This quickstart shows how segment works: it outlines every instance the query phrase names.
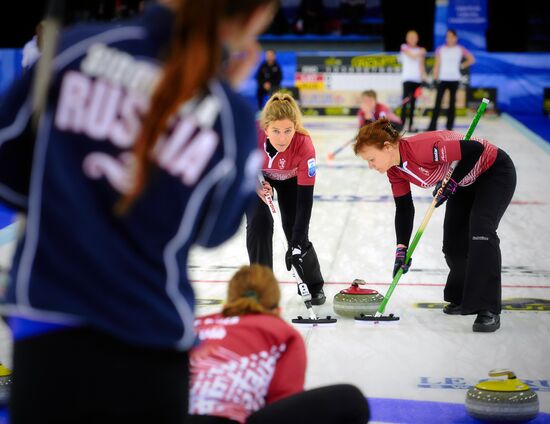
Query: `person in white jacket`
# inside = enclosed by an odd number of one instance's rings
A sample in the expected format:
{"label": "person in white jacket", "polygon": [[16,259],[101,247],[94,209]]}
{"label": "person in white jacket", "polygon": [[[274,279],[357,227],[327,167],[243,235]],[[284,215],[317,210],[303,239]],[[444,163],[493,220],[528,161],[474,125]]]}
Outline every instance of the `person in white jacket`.
{"label": "person in white jacket", "polygon": [[446,35],[446,44],[436,48],[433,75],[434,81],[437,81],[437,94],[431,121],[427,131],[432,131],[437,129],[437,120],[439,116],[441,108],[441,104],[444,93],[448,88],[450,94],[446,130],[453,130],[454,124],[455,114],[456,92],[458,88],[461,77],[461,71],[466,69],[472,65],[475,61],[474,56],[464,47],[458,44],[458,39],[456,31],[452,29],[448,29]]}
{"label": "person in white jacket", "polygon": [[424,63],[426,52],[425,48],[418,46],[419,37],[417,31],[411,30],[406,33],[406,43],[402,44],[400,50],[400,61],[402,65],[403,97],[403,104],[401,110],[401,120],[404,127],[405,125],[408,113],[409,121],[408,132],[417,132],[413,125],[415,104],[416,100],[414,94],[417,89],[421,86],[422,82],[425,78],[425,67]]}
{"label": "person in white jacket", "polygon": [[30,40],[24,45],[23,50],[22,66],[25,71],[27,69],[37,61],[41,54],[42,44],[43,20],[37,24],[35,30],[36,32],[32,39]]}

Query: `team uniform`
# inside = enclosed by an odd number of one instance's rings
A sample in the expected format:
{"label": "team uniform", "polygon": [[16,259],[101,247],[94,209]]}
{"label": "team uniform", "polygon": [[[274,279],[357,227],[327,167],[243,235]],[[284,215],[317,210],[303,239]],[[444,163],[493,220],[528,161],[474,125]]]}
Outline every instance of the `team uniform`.
{"label": "team uniform", "polygon": [[450,270],[444,292],[445,300],[461,307],[461,313],[465,315],[488,311],[498,315],[501,310],[501,258],[497,230],[499,222],[512,198],[516,183],[515,168],[509,156],[502,150],[485,140],[474,138],[465,142],[462,134],[450,131],[436,131],[401,139],[399,146],[401,165],[390,168],[387,173],[396,203],[396,225],[397,243],[408,246],[413,226],[414,210],[410,189],[411,183],[424,188],[433,187],[444,178],[454,160],[460,161],[452,175],[458,186],[456,193],[447,200],[444,227],[443,251]]}
{"label": "team uniform", "polygon": [[[283,152],[278,152],[271,144],[264,131],[260,131],[258,135],[258,146],[264,154],[263,158],[262,171],[265,179],[277,193],[283,228],[289,244],[301,246],[304,257],[302,280],[306,283],[312,295],[321,292],[324,282],[315,250],[309,239],[309,225],[313,203],[313,194],[316,172],[315,151],[311,138],[307,135],[296,132],[288,148]],[[247,246],[250,263],[258,263],[273,268],[273,219],[267,206],[259,197],[255,210],[248,216],[247,229]]]}
{"label": "team uniform", "polygon": [[[159,379],[168,379],[184,391],[187,383],[187,351],[194,345],[194,294],[187,275],[187,256],[192,244],[214,248],[236,233],[246,208],[254,197],[259,161],[253,112],[244,99],[219,80],[211,80],[206,91],[188,102],[177,114],[167,135],[156,144],[150,179],[145,189],[126,214],[119,216],[114,213],[115,205],[132,186],[132,146],[139,129],[140,116],[145,112],[161,66],[157,53],[170,43],[173,16],[170,10],[154,4],[141,17],[124,24],[82,24],[61,35],[53,70],[47,105],[34,138],[30,128],[33,67],[4,95],[0,113],[0,200],[27,215],[26,230],[15,251],[4,313],[9,316],[14,337],[14,359],[17,376],[11,396],[13,405],[34,405],[26,411],[39,414],[50,408],[48,403],[60,401],[50,396],[51,372],[90,376],[90,385],[102,378],[104,399],[86,395],[74,387],[57,387],[67,395],[63,399],[66,414],[82,412],[81,398],[96,404],[99,415],[111,394],[123,409],[126,401],[146,404],[164,401],[149,391]],[[153,360],[155,371],[144,381],[138,369]],[[17,407],[13,422],[33,422],[41,419],[18,415],[24,407]],[[116,367],[132,354],[125,377]],[[138,394],[123,389],[132,386],[146,388]],[[141,348],[143,363],[133,361]],[[24,400],[18,390],[26,385]],[[85,421],[76,415],[73,422]]]}
{"label": "team uniform", "polygon": [[403,105],[401,109],[401,120],[404,126],[405,125],[407,114],[407,109],[409,112],[409,129],[413,128],[414,113],[416,98],[415,100],[414,93],[421,85],[422,81],[422,64],[424,60],[424,56],[418,56],[414,59],[408,56],[405,52],[409,52],[416,55],[423,50],[419,47],[412,47],[405,43],[400,46],[400,61],[402,65],[402,69],[403,99],[408,98],[408,102]]}
{"label": "team uniform", "polygon": [[451,46],[443,45],[436,49],[435,55],[439,57],[439,82],[437,87],[437,91],[434,109],[428,131],[432,131],[437,129],[437,121],[440,114],[443,96],[446,90],[449,90],[449,107],[447,117],[447,130],[452,130],[454,126],[456,104],[456,94],[459,84],[461,78],[460,67],[463,58],[470,54],[466,48],[460,45]]}
{"label": "team uniform", "polygon": [[191,354],[190,416],[184,421],[189,424],[280,424],[291,418],[293,422],[314,422],[320,424],[338,423],[359,424],[367,423],[369,417],[368,404],[360,392],[352,386],[346,385],[327,386],[304,392],[306,361],[305,346],[301,335],[279,317],[263,314],[253,314],[225,317],[219,313],[198,318],[196,322],[196,330],[201,343]]}
{"label": "team uniform", "polygon": [[393,127],[400,131],[402,128],[402,123],[400,118],[396,115],[393,112],[389,107],[385,105],[380,103],[376,103],[375,108],[371,116],[366,116],[365,112],[360,108],[357,114],[360,128],[370,122],[373,122],[381,118],[386,118],[391,121]]}
{"label": "team uniform", "polygon": [[280,318],[271,315],[259,314],[225,317],[220,314],[215,314],[196,319],[196,331],[202,344],[192,352],[190,364],[191,370],[190,414],[222,417],[243,424],[248,416],[266,405],[300,392],[304,389],[306,362],[305,345],[299,333]]}

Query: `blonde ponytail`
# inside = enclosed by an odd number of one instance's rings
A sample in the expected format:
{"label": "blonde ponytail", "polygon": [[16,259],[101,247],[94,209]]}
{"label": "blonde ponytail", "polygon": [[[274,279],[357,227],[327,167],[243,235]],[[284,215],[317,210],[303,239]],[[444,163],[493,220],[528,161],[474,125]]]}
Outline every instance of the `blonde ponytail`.
{"label": "blonde ponytail", "polygon": [[285,92],[279,91],[272,95],[262,110],[260,120],[262,128],[265,130],[269,124],[273,122],[287,119],[294,122],[296,132],[306,135],[310,135],[303,126],[301,110],[293,97],[289,94]]}

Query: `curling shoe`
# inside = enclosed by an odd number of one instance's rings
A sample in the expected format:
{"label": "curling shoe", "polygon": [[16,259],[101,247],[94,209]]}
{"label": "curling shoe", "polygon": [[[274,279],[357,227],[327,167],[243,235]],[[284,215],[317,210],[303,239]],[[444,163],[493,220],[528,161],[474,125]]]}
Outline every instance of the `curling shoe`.
{"label": "curling shoe", "polygon": [[312,298],[311,303],[313,305],[317,306],[322,305],[325,303],[326,299],[323,289],[321,289],[315,293],[311,293]]}
{"label": "curling shoe", "polygon": [[461,305],[455,304],[451,302],[452,303],[449,303],[443,307],[443,313],[450,315],[460,315],[461,313]]}
{"label": "curling shoe", "polygon": [[499,314],[495,314],[489,311],[483,311],[478,314],[476,319],[473,325],[473,332],[494,332],[500,328],[500,318]]}

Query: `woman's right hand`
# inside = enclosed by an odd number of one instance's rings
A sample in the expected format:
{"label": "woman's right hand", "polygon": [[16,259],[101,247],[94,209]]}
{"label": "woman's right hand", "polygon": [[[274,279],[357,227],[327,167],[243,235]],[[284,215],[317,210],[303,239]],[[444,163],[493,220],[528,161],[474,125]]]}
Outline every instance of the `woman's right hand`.
{"label": "woman's right hand", "polygon": [[267,200],[266,200],[265,196],[268,195],[273,198],[273,190],[271,186],[267,181],[263,181],[262,183],[263,184],[258,186],[256,191],[258,195],[262,200],[263,202],[267,204]]}

